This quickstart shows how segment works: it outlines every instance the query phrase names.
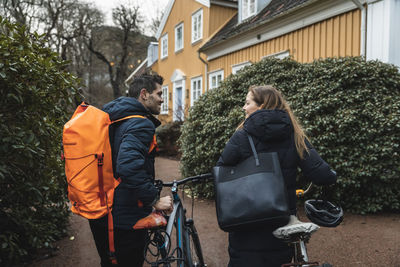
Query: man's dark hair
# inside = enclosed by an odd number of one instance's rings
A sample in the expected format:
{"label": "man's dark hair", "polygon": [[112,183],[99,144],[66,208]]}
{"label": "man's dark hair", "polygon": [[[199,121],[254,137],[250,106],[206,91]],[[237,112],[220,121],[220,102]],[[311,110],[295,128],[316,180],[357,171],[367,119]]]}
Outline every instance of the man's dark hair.
{"label": "man's dark hair", "polygon": [[156,83],[162,85],[164,80],[165,79],[161,76],[157,74],[144,74],[135,78],[129,87],[128,96],[136,98],[139,98],[140,92],[142,88],[144,88],[151,94],[156,88]]}

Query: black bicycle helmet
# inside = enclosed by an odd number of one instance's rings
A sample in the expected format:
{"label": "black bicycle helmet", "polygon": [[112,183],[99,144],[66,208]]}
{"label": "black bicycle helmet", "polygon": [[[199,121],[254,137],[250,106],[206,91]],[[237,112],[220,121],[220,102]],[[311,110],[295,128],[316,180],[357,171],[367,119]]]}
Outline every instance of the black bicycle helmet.
{"label": "black bicycle helmet", "polygon": [[308,217],[310,221],[320,226],[327,227],[336,227],[342,222],[343,218],[343,211],[341,207],[333,204],[331,202],[324,200],[318,200],[312,199],[305,201],[304,205],[305,209],[306,216]]}

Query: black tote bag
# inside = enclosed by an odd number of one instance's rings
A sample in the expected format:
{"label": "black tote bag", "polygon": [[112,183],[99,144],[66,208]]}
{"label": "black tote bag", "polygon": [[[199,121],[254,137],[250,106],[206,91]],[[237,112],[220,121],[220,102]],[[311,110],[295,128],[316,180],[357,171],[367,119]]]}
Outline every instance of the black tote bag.
{"label": "black tote bag", "polygon": [[282,175],[277,152],[267,153],[261,153],[257,154],[252,137],[248,135],[249,141],[253,152],[253,156],[248,158],[242,162],[235,166],[217,166],[213,168],[214,181],[216,197],[216,210],[219,227],[226,232],[248,230],[259,226],[275,228],[279,227],[287,223],[289,219],[289,210],[286,186]]}

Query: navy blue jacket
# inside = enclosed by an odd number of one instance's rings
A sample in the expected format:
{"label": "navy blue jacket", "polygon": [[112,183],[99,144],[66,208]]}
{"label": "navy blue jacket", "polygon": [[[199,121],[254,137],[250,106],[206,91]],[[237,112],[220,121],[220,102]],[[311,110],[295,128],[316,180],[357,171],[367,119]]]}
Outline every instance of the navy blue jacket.
{"label": "navy blue jacket", "polygon": [[121,97],[106,104],[102,109],[108,113],[112,121],[131,115],[141,115],[147,117],[147,119],[139,118],[133,118],[112,124],[110,127],[110,141],[112,149],[113,167],[115,177],[121,178],[121,183],[116,189],[114,195],[113,213],[114,223],[114,227],[122,229],[132,229],[133,225],[140,219],[146,217],[152,210],[152,205],[158,197],[158,192],[154,185],[154,151],[149,154],[149,148],[155,133],[155,128],[159,126],[160,122],[148,112],[146,108],[136,99],[131,97]]}
{"label": "navy blue jacket", "polygon": [[[225,165],[232,166],[253,155],[247,134],[250,134],[253,138],[257,152],[277,152],[279,159],[282,172],[287,188],[290,209],[292,214],[296,214],[296,184],[297,168],[300,167],[306,177],[317,185],[325,185],[334,183],[336,180],[336,176],[329,166],[318,154],[311,144],[306,142],[309,149],[309,154],[305,153],[305,157],[302,161],[297,152],[294,139],[294,132],[292,124],[288,114],[284,111],[280,110],[266,110],[262,109],[253,113],[245,120],[243,129],[237,130],[226,145],[217,165]],[[252,250],[273,249],[277,249],[287,247],[287,245],[280,242],[273,237],[270,230],[266,230],[264,234],[259,231],[253,233],[230,233],[230,246],[236,249]]]}

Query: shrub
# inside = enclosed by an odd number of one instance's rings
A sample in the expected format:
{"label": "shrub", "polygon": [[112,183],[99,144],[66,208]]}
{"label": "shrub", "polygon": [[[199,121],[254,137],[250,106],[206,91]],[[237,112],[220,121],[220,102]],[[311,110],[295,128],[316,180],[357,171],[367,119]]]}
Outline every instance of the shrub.
{"label": "shrub", "polygon": [[[249,85],[273,84],[283,93],[303,125],[313,144],[325,160],[338,172],[339,179],[333,196],[349,211],[361,213],[370,213],[384,210],[391,211],[400,211],[400,137],[399,133],[400,127],[400,74],[395,66],[375,61],[366,61],[361,57],[355,58],[338,58],[321,60],[306,64],[301,64],[289,59],[282,60],[266,59],[246,68],[236,75],[229,76],[218,89],[207,92],[196,102],[183,126],[182,135],[180,139],[182,154],[182,175],[187,176],[210,171],[215,164],[226,143],[244,116],[241,110]],[[199,193],[206,196],[213,196],[212,186],[209,184],[199,189]]]}
{"label": "shrub", "polygon": [[57,54],[45,47],[45,43],[38,34],[30,34],[22,27],[11,24],[0,17],[0,89],[1,93],[0,104],[0,141],[0,236],[1,252],[0,265],[5,266],[14,265],[24,260],[28,260],[38,249],[51,247],[53,241],[66,233],[66,225],[68,221],[68,208],[66,204],[66,185],[59,153],[61,140],[62,126],[67,120],[66,111],[73,100],[75,93],[75,78],[63,70],[67,64],[60,60]]}
{"label": "shrub", "polygon": [[182,123],[181,121],[177,121],[175,122],[167,123],[167,124],[159,126],[156,130],[157,139],[159,150],[159,154],[164,156],[179,157],[180,153],[177,145],[177,141],[179,138],[181,134],[181,129]]}

